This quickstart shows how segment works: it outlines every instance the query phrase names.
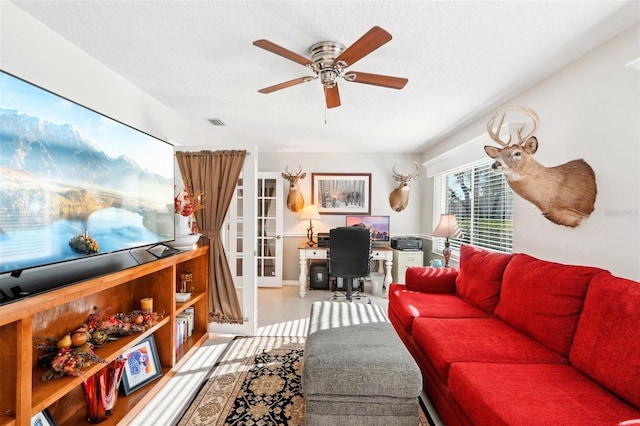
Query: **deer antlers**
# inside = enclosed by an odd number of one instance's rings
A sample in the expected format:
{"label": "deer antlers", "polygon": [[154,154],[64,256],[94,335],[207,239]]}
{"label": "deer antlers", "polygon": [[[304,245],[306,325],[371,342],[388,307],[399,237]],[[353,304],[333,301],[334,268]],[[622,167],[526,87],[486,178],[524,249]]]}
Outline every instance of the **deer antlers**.
{"label": "deer antlers", "polygon": [[414,162],[415,167],[415,171],[405,175],[398,173],[395,168],[396,165],[393,166],[392,169],[394,175],[394,179],[398,181],[407,181],[411,180],[416,177],[420,169],[420,165],[416,162]]}
{"label": "deer antlers", "polygon": [[[495,131],[494,130],[494,123],[498,114],[497,111],[487,123],[487,131],[492,140],[493,140],[501,146],[505,148],[509,146],[511,142],[511,135],[509,135],[509,139],[505,142],[500,139],[499,134],[503,124],[506,113],[505,111],[501,116],[500,121]],[[539,119],[536,113],[531,109],[524,107],[519,107],[518,109],[513,111],[520,112],[533,120],[533,126],[529,133],[523,137],[521,133],[524,128],[524,125],[517,130],[518,141],[516,142],[519,146],[532,136],[537,129],[539,124]]]}
{"label": "deer antlers", "polygon": [[290,171],[288,165],[285,167],[286,177],[284,173],[283,176],[285,176],[286,179],[294,178],[299,178],[303,172],[302,171],[301,166],[299,165],[296,172],[295,173]]}

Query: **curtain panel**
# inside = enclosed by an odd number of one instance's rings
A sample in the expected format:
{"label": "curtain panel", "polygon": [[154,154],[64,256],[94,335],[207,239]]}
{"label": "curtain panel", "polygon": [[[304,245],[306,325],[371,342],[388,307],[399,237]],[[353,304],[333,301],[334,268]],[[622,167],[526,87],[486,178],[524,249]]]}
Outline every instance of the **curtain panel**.
{"label": "curtain panel", "polygon": [[212,322],[223,323],[243,323],[242,312],[221,238],[221,229],[238,181],[247,152],[243,150],[223,150],[219,151],[176,152],[176,157],[185,185],[190,184],[194,193],[203,192],[205,208],[195,212],[196,221],[201,234],[208,241],[210,261],[209,266],[210,283],[209,294],[210,317]]}

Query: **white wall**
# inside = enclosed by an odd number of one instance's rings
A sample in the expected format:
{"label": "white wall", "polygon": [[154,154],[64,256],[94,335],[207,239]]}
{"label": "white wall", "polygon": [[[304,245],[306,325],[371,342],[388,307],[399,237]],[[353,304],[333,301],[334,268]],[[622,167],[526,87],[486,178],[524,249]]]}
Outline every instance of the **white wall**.
{"label": "white wall", "polygon": [[[395,212],[391,208],[387,199],[398,183],[392,178],[392,169],[395,163],[397,172],[406,174],[414,170],[414,162],[419,160],[419,156],[407,154],[333,154],[317,153],[313,154],[283,153],[259,153],[259,172],[283,172],[288,165],[291,171],[300,165],[306,176],[299,185],[306,204],[311,204],[311,191],[312,173],[371,173],[371,215],[390,215],[390,232],[392,236],[419,235],[421,227],[422,215],[420,207],[420,180],[413,181],[408,206],[401,212]],[[283,278],[287,281],[297,280],[299,272],[298,267],[298,246],[306,240],[306,230],[308,222],[299,219],[299,213],[292,212],[285,208],[283,226],[284,241],[283,248],[285,261],[283,271]],[[314,233],[327,232],[332,228],[345,225],[345,215],[322,215],[321,219],[313,221]],[[288,182],[284,181],[283,186],[284,195],[288,194]],[[421,166],[419,173],[422,177],[425,171]]]}
{"label": "white wall", "polygon": [[205,132],[159,102],[29,15],[9,2],[0,1],[0,68],[28,81],[147,133],[176,145],[191,144],[204,144],[208,138]]}
{"label": "white wall", "polygon": [[[408,207],[401,212],[394,212],[387,201],[390,194],[398,185],[392,176],[392,168],[396,163],[396,170],[405,174],[414,170],[414,161],[418,161],[420,157],[407,154],[331,154],[319,153],[311,154],[281,153],[259,153],[259,172],[284,172],[286,165],[293,171],[299,164],[306,175],[299,185],[306,204],[311,204],[311,185],[313,173],[371,173],[371,215],[387,215],[391,216],[390,231],[392,235],[412,235],[419,232],[421,217],[419,206],[420,182],[413,181]],[[299,220],[299,214],[285,209],[283,227],[285,236],[306,236],[307,221]],[[314,232],[328,232],[331,228],[344,225],[344,215],[322,215],[321,219],[314,222]],[[288,193],[288,182],[283,182],[285,198]],[[425,169],[421,168],[419,173],[423,174]]]}
{"label": "white wall", "polygon": [[[540,211],[517,195],[514,202],[514,252],[524,252],[540,258],[565,263],[591,265],[607,269],[616,275],[640,281],[640,71],[624,65],[640,56],[640,23],[633,27],[518,96],[503,103],[500,107],[511,108],[521,105],[534,109],[540,117],[540,126],[536,134],[539,144],[536,160],[546,166],[554,166],[573,159],[582,158],[594,168],[598,189],[595,210],[581,225],[573,229],[554,224],[541,216]],[[486,133],[486,122],[493,112],[488,112],[485,117],[470,124],[422,155],[425,162],[438,156],[458,145]],[[431,209],[432,192],[430,183],[424,183],[422,192],[423,232],[427,233],[433,228]],[[480,151],[484,148],[480,145],[476,148]]]}

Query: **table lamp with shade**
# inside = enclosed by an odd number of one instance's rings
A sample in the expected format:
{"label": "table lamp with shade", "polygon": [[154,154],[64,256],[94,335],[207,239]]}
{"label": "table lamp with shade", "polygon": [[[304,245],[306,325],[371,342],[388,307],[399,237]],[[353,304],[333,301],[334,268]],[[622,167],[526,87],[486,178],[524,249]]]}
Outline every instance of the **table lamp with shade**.
{"label": "table lamp with shade", "polygon": [[455,215],[451,214],[441,214],[438,224],[431,235],[437,237],[446,238],[445,246],[443,251],[443,255],[445,260],[445,267],[449,267],[449,261],[451,253],[450,248],[449,238],[461,238],[463,235],[458,226]]}
{"label": "table lamp with shade", "polygon": [[300,216],[300,220],[309,220],[309,226],[307,229],[307,236],[308,240],[307,245],[312,246],[314,245],[313,238],[313,227],[312,220],[316,220],[321,218],[316,205],[312,204],[308,205],[305,205]]}

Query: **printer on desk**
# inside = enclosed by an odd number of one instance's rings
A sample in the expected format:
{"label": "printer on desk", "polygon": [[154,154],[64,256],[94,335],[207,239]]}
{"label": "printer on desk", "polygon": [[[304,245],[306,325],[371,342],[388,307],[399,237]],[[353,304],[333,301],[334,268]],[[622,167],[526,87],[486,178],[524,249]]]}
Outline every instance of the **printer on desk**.
{"label": "printer on desk", "polygon": [[[417,251],[422,250],[423,246],[423,242],[420,238],[414,237],[391,237],[391,248],[398,250],[405,251]],[[328,248],[330,245],[329,233],[317,233],[317,247],[321,248],[323,247]]]}
{"label": "printer on desk", "polygon": [[318,233],[317,236],[317,247],[323,247],[328,248],[329,246],[329,238],[330,234],[328,233]]}
{"label": "printer on desk", "polygon": [[422,250],[423,245],[423,241],[419,238],[415,237],[391,237],[391,247],[396,250],[409,251],[415,251]]}

